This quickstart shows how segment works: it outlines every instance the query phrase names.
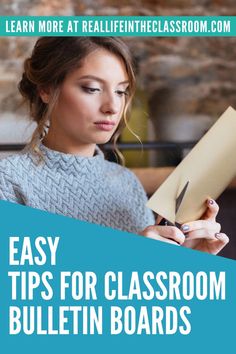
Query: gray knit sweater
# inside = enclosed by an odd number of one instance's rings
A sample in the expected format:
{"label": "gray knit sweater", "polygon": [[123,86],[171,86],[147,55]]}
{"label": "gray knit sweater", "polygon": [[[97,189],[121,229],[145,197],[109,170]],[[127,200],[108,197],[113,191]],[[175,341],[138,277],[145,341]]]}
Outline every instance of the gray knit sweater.
{"label": "gray knit sweater", "polygon": [[145,205],[147,198],[141,184],[133,173],[117,164],[105,160],[103,153],[97,146],[94,157],[84,157],[76,155],[67,154],[52,150],[40,143],[39,147],[43,154],[43,162],[39,163],[28,147],[21,152],[0,160],[0,199],[6,200],[39,209],[118,229],[131,232],[137,233],[149,225],[154,224],[154,215]]}

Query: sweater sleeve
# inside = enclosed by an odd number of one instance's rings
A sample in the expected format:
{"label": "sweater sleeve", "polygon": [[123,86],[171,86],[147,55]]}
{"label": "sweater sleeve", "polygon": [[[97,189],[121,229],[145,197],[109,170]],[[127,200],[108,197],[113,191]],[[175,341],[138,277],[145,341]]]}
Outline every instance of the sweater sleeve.
{"label": "sweater sleeve", "polygon": [[155,219],[154,214],[151,209],[149,209],[146,205],[146,204],[148,200],[147,195],[141,183],[138,178],[134,173],[130,171],[132,175],[132,181],[133,197],[135,205],[135,209],[140,218],[140,223],[139,230],[137,231],[141,231],[144,229],[148,226],[156,224],[155,223]]}

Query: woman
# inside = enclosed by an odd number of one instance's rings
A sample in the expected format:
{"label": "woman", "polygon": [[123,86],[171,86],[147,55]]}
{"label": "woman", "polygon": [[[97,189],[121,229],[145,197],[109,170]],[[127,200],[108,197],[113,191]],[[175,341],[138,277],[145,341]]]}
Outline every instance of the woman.
{"label": "woman", "polygon": [[32,207],[139,234],[166,242],[194,248],[214,254],[218,253],[228,242],[228,237],[220,231],[220,226],[215,219],[218,212],[218,206],[215,201],[209,200],[206,206],[206,211],[202,219],[183,225],[181,230],[175,227],[155,225],[154,215],[145,206],[147,200],[146,195],[139,181],[129,170],[119,165],[105,160],[102,152],[97,145],[107,143],[111,138],[115,143],[123,128],[127,123],[127,115],[135,90],[135,78],[131,56],[127,46],[119,38],[107,37],[47,37],[38,39],[30,58],[26,59],[22,78],[19,84],[19,90],[29,104],[31,117],[38,125],[29,145],[20,153],[4,159],[0,162],[0,198]]}

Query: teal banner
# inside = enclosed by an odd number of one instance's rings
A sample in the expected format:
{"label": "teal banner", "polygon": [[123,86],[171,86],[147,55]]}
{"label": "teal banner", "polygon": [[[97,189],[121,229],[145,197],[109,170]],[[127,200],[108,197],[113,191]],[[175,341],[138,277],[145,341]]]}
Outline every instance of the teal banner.
{"label": "teal banner", "polygon": [[7,202],[1,201],[0,276],[1,285],[0,304],[0,338],[1,346],[8,354],[23,353],[95,353],[143,353],[147,351],[154,353],[214,353],[231,352],[234,345],[234,324],[236,309],[236,265],[235,261],[164,243],[133,234],[123,232],[26,207]]}
{"label": "teal banner", "polygon": [[47,16],[0,16],[0,36],[124,36],[155,36],[159,37],[178,36],[236,36],[236,16]]}

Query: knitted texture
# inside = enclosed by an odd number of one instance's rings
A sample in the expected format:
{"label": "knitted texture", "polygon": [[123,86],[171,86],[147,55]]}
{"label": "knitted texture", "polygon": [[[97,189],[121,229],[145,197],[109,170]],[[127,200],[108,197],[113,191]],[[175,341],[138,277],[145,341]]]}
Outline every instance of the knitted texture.
{"label": "knitted texture", "polygon": [[147,199],[144,189],[135,175],[127,169],[115,163],[107,161],[100,149],[96,146],[96,154],[92,157],[86,157],[58,152],[50,149],[40,143],[39,147],[43,155],[43,160],[40,164],[30,149],[26,148],[21,152],[0,160],[0,199],[6,200],[17,203],[82,220],[126,231],[137,233],[149,225],[154,224],[154,216],[151,210],[145,206]]}

